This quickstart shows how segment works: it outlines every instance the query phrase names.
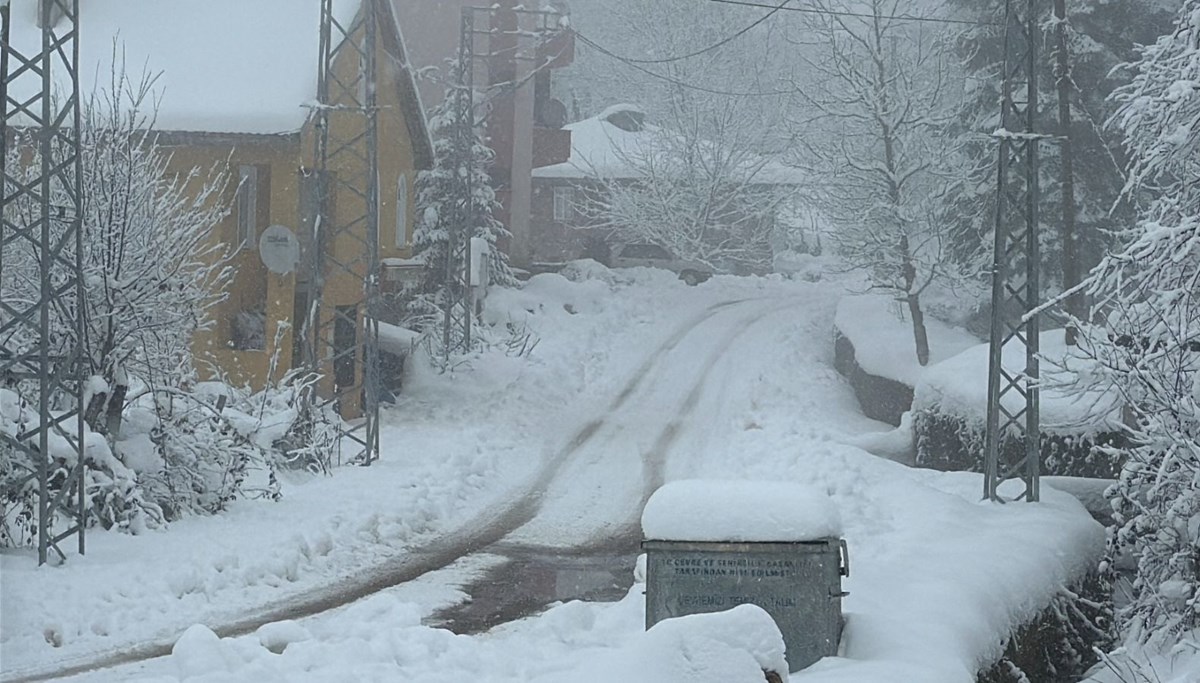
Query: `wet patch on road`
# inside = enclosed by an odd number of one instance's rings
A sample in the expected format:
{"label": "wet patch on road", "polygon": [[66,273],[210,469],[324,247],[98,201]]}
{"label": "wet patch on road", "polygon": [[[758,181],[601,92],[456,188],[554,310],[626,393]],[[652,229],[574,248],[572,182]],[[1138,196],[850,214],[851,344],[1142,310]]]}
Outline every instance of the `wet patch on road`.
{"label": "wet patch on road", "polygon": [[507,560],[462,589],[470,596],[468,601],[436,612],[426,621],[427,625],[466,635],[482,633],[498,625],[536,614],[557,603],[578,600],[593,602],[615,602],[624,597],[633,583],[635,562],[639,551],[636,544],[623,543],[615,547],[580,550],[563,550],[517,546],[494,546],[486,551],[503,557]]}

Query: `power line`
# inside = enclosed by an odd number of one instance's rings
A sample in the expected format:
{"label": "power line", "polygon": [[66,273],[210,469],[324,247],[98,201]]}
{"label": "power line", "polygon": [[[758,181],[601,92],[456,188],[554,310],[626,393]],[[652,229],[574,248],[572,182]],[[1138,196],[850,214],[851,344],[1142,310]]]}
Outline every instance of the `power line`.
{"label": "power line", "polygon": [[576,31],[575,36],[580,41],[601,53],[634,69],[653,77],[681,87],[709,94],[734,97],[773,97],[793,94],[791,90],[769,91],[726,91],[693,84],[647,68],[637,61],[617,54],[602,46]]}
{"label": "power line", "polygon": [[774,7],[766,5],[761,6],[772,10],[757,20],[731,35],[709,46],[687,54],[672,57],[657,59],[639,59],[625,58],[626,63],[633,64],[662,64],[680,61],[696,57],[724,46],[739,38],[769,19],[786,6],[792,0],[784,0],[779,5]]}
{"label": "power line", "polygon": [[[706,0],[709,2],[739,6],[813,14],[865,18],[876,18],[876,14],[798,7],[791,7],[777,6],[746,0]],[[997,22],[984,22],[933,17],[920,17],[905,15],[883,16],[888,20],[962,25],[978,26],[1003,25]]]}

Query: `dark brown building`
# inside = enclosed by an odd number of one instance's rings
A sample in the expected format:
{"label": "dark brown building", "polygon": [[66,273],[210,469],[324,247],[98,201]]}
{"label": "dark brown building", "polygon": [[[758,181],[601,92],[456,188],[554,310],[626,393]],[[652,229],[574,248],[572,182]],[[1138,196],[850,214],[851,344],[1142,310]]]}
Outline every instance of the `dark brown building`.
{"label": "dark brown building", "polygon": [[458,56],[464,12],[469,12],[476,32],[474,54],[485,56],[475,59],[474,79],[479,94],[487,99],[486,133],[496,156],[491,175],[502,207],[498,218],[513,235],[508,248],[513,266],[529,267],[536,251],[531,225],[532,176],[534,169],[567,161],[571,149],[570,132],[564,129],[566,108],[550,96],[553,70],[569,65],[574,59],[574,38],[563,16],[519,9],[537,4],[515,0],[498,0],[494,3],[481,3],[468,0],[391,0],[405,31],[410,57],[416,70],[438,74],[421,80],[420,90],[427,106],[437,105],[444,97],[447,61]]}

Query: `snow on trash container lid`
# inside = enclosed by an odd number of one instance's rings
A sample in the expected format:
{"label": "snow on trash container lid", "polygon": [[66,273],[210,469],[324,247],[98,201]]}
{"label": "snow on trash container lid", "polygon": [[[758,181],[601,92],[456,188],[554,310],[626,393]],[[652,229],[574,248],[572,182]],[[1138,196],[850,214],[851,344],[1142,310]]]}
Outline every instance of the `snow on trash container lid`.
{"label": "snow on trash container lid", "polygon": [[681,480],[662,485],[649,499],[642,514],[643,537],[650,540],[709,542],[803,542],[841,536],[841,520],[835,503],[824,493],[815,487],[796,483],[757,481]]}

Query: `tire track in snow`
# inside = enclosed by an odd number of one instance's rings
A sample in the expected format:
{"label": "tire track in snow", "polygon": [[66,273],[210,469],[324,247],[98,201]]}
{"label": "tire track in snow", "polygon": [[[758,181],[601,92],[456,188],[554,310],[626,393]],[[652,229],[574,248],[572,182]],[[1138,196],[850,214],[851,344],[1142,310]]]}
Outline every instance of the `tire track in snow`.
{"label": "tire track in snow", "polygon": [[[725,309],[754,299],[735,299],[711,305],[679,326],[670,337],[639,365],[602,415],[582,426],[554,456],[544,463],[536,478],[516,501],[496,514],[495,509],[481,513],[455,530],[417,548],[405,550],[401,556],[343,578],[340,584],[291,598],[255,611],[238,619],[209,627],[221,638],[248,635],[267,623],[306,618],[347,605],[373,594],[446,567],[464,556],[491,546],[536,517],[551,484],[571,458],[585,447],[607,423],[606,417],[624,406],[643,384],[658,364],[700,325]],[[114,652],[84,655],[62,662],[51,668],[41,667],[0,674],[1,683],[30,683],[61,678],[167,656],[182,632],[171,636],[137,644]]]}
{"label": "tire track in snow", "polygon": [[[641,511],[649,497],[662,483],[666,458],[673,445],[685,431],[685,425],[695,410],[720,359],[726,355],[735,342],[768,316],[796,305],[790,301],[767,307],[733,321],[717,343],[708,347],[702,362],[684,361],[688,367],[703,367],[704,371],[690,378],[690,385],[684,398],[666,422],[655,429],[652,445],[633,466],[640,467],[639,492],[628,500],[621,518],[608,520],[600,519],[593,532],[583,539],[579,528],[564,530],[551,519],[530,519],[531,525],[518,530],[497,547],[505,552],[562,552],[593,553],[603,549],[618,548],[625,552],[636,547],[640,532]],[[575,464],[586,468],[618,455],[630,445],[618,439],[624,429],[615,410],[624,406],[632,391],[625,391],[622,400],[611,408],[603,426],[613,428],[606,441],[592,444],[592,458]],[[606,491],[599,488],[583,492],[575,491],[566,496],[568,511],[576,514],[559,515],[561,524],[579,523],[583,511],[595,512],[599,506],[622,496],[621,491]],[[649,378],[662,355],[673,348],[659,349],[652,362],[644,364],[645,378]],[[633,407],[638,414],[652,414],[656,406],[639,406],[635,403]],[[586,472],[577,471],[571,481],[581,481]],[[652,394],[641,398],[647,403],[660,397]]]}

